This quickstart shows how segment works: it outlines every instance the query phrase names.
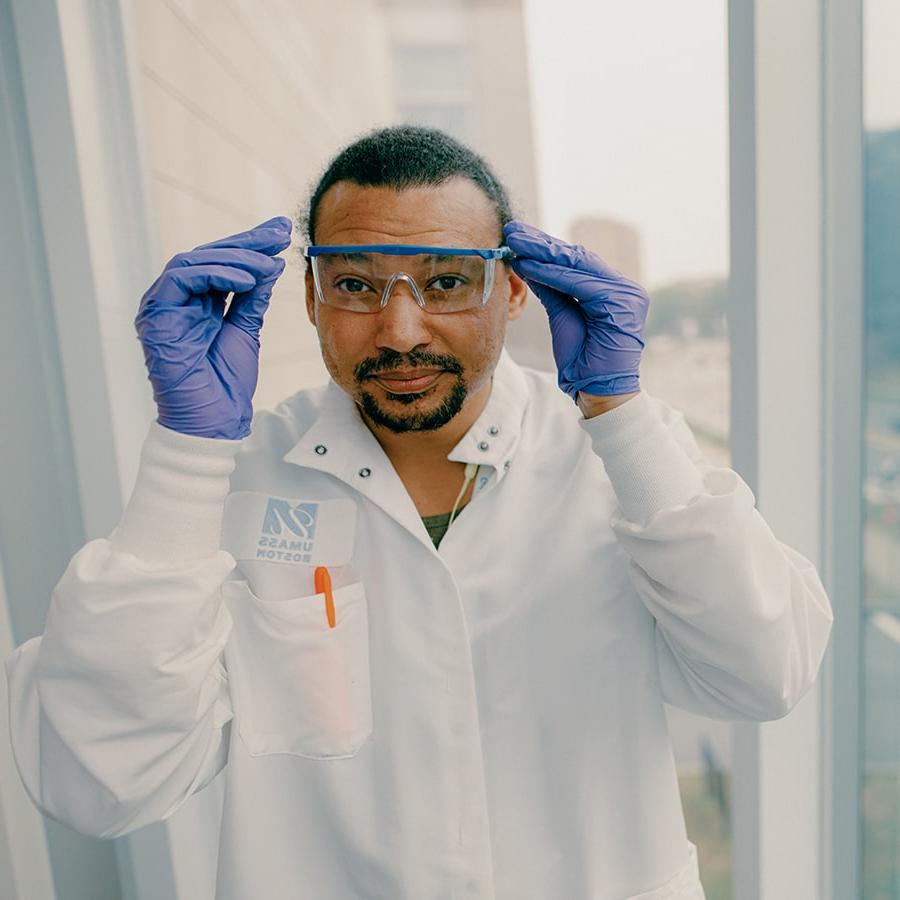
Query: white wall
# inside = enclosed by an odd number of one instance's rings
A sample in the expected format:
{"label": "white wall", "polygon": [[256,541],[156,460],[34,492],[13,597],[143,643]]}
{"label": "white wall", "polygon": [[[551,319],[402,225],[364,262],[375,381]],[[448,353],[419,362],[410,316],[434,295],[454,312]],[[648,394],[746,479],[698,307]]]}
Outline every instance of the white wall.
{"label": "white wall", "polygon": [[[325,164],[344,143],[369,128],[390,123],[393,116],[390,63],[383,17],[371,0],[250,3],[207,3],[190,0],[136,0],[134,5],[136,45],[143,133],[148,156],[151,207],[158,239],[157,265],[161,268],[173,254],[250,227],[275,215],[293,216]],[[275,289],[261,334],[260,378],[253,407],[270,408],[298,389],[328,380],[314,329],[307,319],[303,296],[302,268],[292,247],[286,255],[292,260]]]}

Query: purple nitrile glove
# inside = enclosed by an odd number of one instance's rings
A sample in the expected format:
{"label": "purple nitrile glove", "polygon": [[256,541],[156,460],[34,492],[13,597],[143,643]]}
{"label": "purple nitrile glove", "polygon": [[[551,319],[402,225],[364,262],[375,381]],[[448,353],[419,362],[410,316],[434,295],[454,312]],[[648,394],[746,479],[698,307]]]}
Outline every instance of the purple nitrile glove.
{"label": "purple nitrile glove", "polygon": [[[285,259],[273,256],[290,245],[291,219],[279,215],[253,228],[175,255],[143,296],[134,323],[142,346],[161,425],[184,434],[223,439],[241,439],[249,435],[252,416],[252,399],[258,379],[259,336],[274,284],[285,268]],[[234,292],[226,314],[226,297]]]}
{"label": "purple nitrile glove", "polygon": [[503,227],[506,243],[517,255],[510,260],[513,270],[526,281],[543,305],[548,315],[559,387],[576,402],[579,390],[594,395],[618,395],[639,391],[639,365],[644,343],[642,335],[649,307],[649,296],[641,286],[610,267],[598,256],[579,245],[566,243],[522,222],[512,220]]}

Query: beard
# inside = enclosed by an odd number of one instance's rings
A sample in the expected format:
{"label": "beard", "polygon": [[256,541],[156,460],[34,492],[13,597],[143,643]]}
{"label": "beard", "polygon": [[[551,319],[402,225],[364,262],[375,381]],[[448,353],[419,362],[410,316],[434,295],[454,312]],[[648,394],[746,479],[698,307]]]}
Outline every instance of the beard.
{"label": "beard", "polygon": [[[408,431],[433,431],[450,421],[462,408],[469,394],[469,387],[462,375],[462,367],[456,358],[426,353],[393,353],[386,351],[376,360],[367,360],[357,366],[355,373],[357,381],[362,383],[370,376],[404,365],[408,368],[427,367],[439,368],[457,376],[450,389],[435,408],[427,410],[413,410],[406,414],[390,412],[383,407],[376,396],[363,388],[360,392],[358,403],[362,410],[374,423],[398,434]],[[393,394],[387,390],[387,397],[394,403],[409,406],[424,396],[431,388],[411,394]]]}
{"label": "beard", "polygon": [[[363,412],[376,424],[397,433],[416,431],[428,431],[440,428],[460,412],[468,395],[468,387],[461,375],[457,374],[455,381],[438,406],[433,409],[424,411],[412,411],[405,415],[392,413],[385,410],[373,394],[365,390],[361,391],[359,404]],[[409,406],[423,396],[424,392],[397,394],[388,392],[388,396],[395,402]]]}

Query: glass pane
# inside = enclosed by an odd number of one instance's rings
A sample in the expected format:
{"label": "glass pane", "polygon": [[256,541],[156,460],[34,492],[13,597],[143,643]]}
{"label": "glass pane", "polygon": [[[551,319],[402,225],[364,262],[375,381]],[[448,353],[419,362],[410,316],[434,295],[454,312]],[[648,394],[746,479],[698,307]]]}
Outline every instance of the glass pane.
{"label": "glass pane", "polygon": [[[724,1],[695,4],[687,15],[683,6],[655,5],[653,29],[645,27],[646,5],[622,2],[579,6],[578,31],[560,29],[556,4],[534,0],[527,7],[542,228],[594,250],[617,269],[647,287],[651,298],[641,365],[641,387],[683,412],[700,448],[713,465],[730,466],[729,341],[725,319],[729,270],[728,175],[727,7]],[[701,877],[708,900],[731,898],[731,726],[666,705],[688,835],[698,848]],[[542,341],[547,315],[535,304],[536,318],[511,323],[507,342],[516,357],[555,372],[551,349]],[[603,111],[585,116],[586,109]]]}
{"label": "glass pane", "polygon": [[863,680],[862,864],[863,900],[891,900],[900,896],[900,90],[900,7],[892,0],[865,0],[864,60],[865,268],[866,358],[864,445],[864,605]]}
{"label": "glass pane", "polygon": [[[515,19],[505,21],[507,72],[515,73],[526,49],[529,69],[505,79],[504,103],[522,108],[516,135],[464,128],[467,114],[475,124],[487,118],[484,96],[499,88],[497,71],[474,90],[466,106],[453,106],[448,83],[434,83],[455,62],[443,55],[434,57],[435,72],[424,77],[435,102],[413,105],[406,98],[421,98],[423,90],[413,81],[398,84],[405,119],[440,126],[466,139],[477,141],[508,172],[534,172],[533,180],[515,185],[536,225],[595,251],[613,266],[648,287],[652,299],[640,372],[643,387],[684,413],[701,450],[714,465],[730,466],[729,343],[726,320],[728,261],[727,34],[725,1],[705,2],[690,15],[676,9],[657,12],[662,18],[650,32],[642,24],[645,6],[616,2],[590,11],[580,6],[578,34],[560,27],[558,5],[541,0],[524,3],[524,43],[516,45]],[[701,873],[708,900],[731,898],[731,726],[667,706],[688,835],[698,845]],[[506,345],[522,364],[555,371],[544,309],[531,297],[523,315],[508,326]],[[394,72],[420,72],[433,48],[416,55],[405,46]],[[603,71],[616,73],[615,80],[598,76],[597,53],[603,54]],[[476,47],[466,62],[476,72],[481,58]],[[585,109],[604,109],[603,116],[585,116]],[[640,53],[635,43],[621,36],[640,35]],[[526,74],[531,84],[530,98],[521,81]],[[462,93],[471,82],[461,78],[457,88]],[[526,128],[529,104],[532,128]]]}

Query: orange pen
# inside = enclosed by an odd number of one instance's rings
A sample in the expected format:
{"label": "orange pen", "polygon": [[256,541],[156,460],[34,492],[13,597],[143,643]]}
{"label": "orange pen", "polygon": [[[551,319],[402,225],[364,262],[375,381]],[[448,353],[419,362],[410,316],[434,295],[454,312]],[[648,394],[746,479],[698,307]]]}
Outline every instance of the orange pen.
{"label": "orange pen", "polygon": [[330,628],[335,626],[335,613],[330,575],[326,567],[322,566],[317,566],[314,572],[315,589],[316,593],[325,593],[325,598],[326,612]]}

